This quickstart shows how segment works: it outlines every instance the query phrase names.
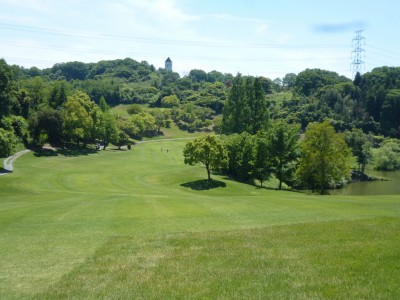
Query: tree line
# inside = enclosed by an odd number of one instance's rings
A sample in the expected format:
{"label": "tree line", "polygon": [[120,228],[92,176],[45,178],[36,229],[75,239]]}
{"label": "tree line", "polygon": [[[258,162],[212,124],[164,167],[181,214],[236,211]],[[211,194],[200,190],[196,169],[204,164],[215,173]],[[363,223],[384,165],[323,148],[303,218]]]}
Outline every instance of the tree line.
{"label": "tree line", "polygon": [[[398,153],[395,142],[385,141],[386,137],[399,138],[400,68],[388,67],[377,68],[363,75],[358,74],[351,80],[334,72],[317,69],[307,69],[298,74],[288,73],[281,79],[226,74],[216,71],[206,72],[195,68],[182,78],[176,73],[158,69],[146,62],[138,62],[130,58],[86,64],[79,62],[62,63],[43,70],[33,67],[28,69],[8,64],[0,58],[0,156],[12,154],[18,142],[27,146],[48,143],[65,146],[90,144],[101,140],[104,145],[111,143],[118,145],[127,144],[129,140],[160,134],[161,128],[176,123],[182,130],[195,131],[212,131],[232,137],[238,143],[268,134],[275,123],[283,122],[295,126],[303,133],[311,123],[321,123],[328,119],[336,132],[341,132],[356,157],[362,172],[371,160],[371,149],[385,145],[385,159],[378,160],[382,168],[396,168]],[[131,114],[127,116],[113,116],[108,108],[118,104],[129,104]],[[232,165],[226,170],[234,176],[246,178],[250,172],[244,163],[242,172],[235,171]],[[267,147],[260,142],[259,149]],[[251,169],[252,176],[258,172]],[[248,133],[252,138],[243,137]]]}

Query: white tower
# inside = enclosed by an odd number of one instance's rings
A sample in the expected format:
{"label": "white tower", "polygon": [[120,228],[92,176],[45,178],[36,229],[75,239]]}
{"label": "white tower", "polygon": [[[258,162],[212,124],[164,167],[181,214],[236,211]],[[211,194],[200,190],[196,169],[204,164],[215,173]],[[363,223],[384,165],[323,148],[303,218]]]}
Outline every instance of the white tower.
{"label": "white tower", "polygon": [[168,71],[172,72],[172,62],[170,58],[168,57],[165,62],[165,70]]}

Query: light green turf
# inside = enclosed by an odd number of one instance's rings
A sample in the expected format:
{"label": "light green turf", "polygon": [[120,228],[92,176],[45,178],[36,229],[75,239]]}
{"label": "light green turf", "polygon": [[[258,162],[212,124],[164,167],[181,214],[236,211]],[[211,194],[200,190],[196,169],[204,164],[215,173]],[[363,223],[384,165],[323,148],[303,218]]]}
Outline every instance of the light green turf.
{"label": "light green turf", "polygon": [[315,298],[360,299],[399,298],[400,258],[400,195],[360,197],[340,196],[313,196],[292,192],[266,190],[238,183],[219,176],[213,176],[223,186],[208,190],[192,190],[189,186],[197,186],[207,175],[203,168],[183,165],[182,150],[186,140],[164,141],[139,143],[130,151],[109,150],[81,156],[36,156],[32,152],[21,157],[14,163],[15,173],[0,177],[0,299],[16,298],[94,298],[146,299],[177,298],[259,298],[306,299]]}

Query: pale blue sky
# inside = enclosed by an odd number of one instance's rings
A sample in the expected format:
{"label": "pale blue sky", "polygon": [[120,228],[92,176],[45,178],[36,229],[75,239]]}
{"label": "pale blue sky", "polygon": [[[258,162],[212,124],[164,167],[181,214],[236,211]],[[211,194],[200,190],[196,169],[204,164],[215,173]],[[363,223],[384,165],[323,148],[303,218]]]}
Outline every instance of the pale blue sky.
{"label": "pale blue sky", "polygon": [[182,75],[195,68],[207,71],[215,70],[235,74],[265,76],[273,79],[289,73],[298,73],[307,68],[319,68],[334,71],[351,78],[350,65],[351,61],[352,43],[356,30],[363,29],[366,44],[362,45],[365,50],[365,72],[379,66],[400,66],[400,41],[399,37],[400,21],[400,2],[396,0],[364,1],[337,0],[333,1],[311,1],[214,0],[117,0],[113,1],[77,0],[62,1],[46,0],[0,0],[0,55],[10,64],[17,64],[27,67],[36,66],[40,68],[51,67],[54,63],[72,61],[96,62],[102,60],[129,57],[139,61],[145,60],[157,67],[163,67],[166,58],[171,56],[174,70]]}

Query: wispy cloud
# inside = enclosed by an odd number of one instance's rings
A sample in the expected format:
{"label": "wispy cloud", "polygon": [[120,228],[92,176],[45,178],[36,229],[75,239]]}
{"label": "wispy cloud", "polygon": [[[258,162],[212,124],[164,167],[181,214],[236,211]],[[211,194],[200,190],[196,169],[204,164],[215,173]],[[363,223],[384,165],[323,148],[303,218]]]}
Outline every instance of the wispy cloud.
{"label": "wispy cloud", "polygon": [[363,21],[351,21],[353,22],[337,23],[330,23],[318,24],[313,26],[313,30],[318,33],[324,33],[322,34],[333,33],[339,33],[352,31],[365,28],[367,24]]}
{"label": "wispy cloud", "polygon": [[10,1],[4,0],[0,0],[0,6],[6,6],[4,5],[11,6],[26,9],[43,13],[53,13],[54,11],[52,8],[52,1],[30,0],[16,0]]}
{"label": "wispy cloud", "polygon": [[266,23],[266,20],[258,18],[251,18],[241,17],[229,14],[211,14],[207,15],[203,15],[202,18],[211,18],[220,20],[231,21],[241,22],[256,23]]}

